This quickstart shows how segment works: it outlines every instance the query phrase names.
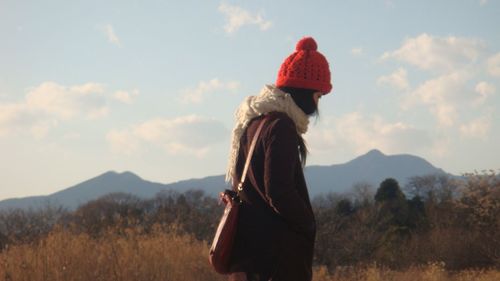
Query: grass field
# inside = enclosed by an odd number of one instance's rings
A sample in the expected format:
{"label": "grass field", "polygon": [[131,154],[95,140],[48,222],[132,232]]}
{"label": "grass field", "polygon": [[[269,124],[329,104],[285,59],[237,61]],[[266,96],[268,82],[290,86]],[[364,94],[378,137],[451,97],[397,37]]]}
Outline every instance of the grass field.
{"label": "grass field", "polygon": [[[25,281],[77,281],[100,280],[104,281],[171,280],[181,281],[186,280],[200,281],[227,280],[213,271],[207,261],[208,245],[204,242],[198,241],[191,236],[172,230],[168,231],[157,229],[150,233],[144,234],[134,230],[130,230],[119,233],[111,231],[97,238],[92,238],[85,234],[77,234],[63,229],[55,229],[45,238],[35,243],[7,247],[0,255],[0,280]],[[324,267],[315,267],[314,281],[349,281],[415,280],[492,281],[500,280],[500,271],[492,270],[469,270],[457,272],[446,272],[442,264],[436,263],[423,266],[413,267],[403,271],[395,271],[374,265],[366,266],[338,268],[335,272],[330,272]]]}

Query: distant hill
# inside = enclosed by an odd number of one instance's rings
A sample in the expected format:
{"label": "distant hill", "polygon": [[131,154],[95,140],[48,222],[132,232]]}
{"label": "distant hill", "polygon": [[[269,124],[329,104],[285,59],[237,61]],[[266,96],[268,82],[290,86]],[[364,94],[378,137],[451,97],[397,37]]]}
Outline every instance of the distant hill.
{"label": "distant hill", "polygon": [[130,172],[116,173],[118,172],[110,171],[76,185],[46,196],[39,196],[11,199],[0,201],[0,209],[7,208],[36,208],[48,205],[61,205],[72,209],[82,204],[100,197],[107,194],[121,192],[133,194],[143,198],[153,197],[158,192],[164,189],[166,185],[164,184],[147,181]]}
{"label": "distant hill", "polygon": [[[212,176],[198,179],[192,179],[166,184],[151,182],[143,179],[131,172],[118,173],[113,171],[109,171],[96,177],[50,195],[10,199],[0,201],[0,209],[13,208],[38,208],[49,204],[54,205],[61,205],[73,209],[84,203],[110,193],[122,192],[133,194],[142,198],[150,198],[162,190],[171,190],[182,192],[192,189],[200,189],[215,197],[222,190],[227,187],[223,175]],[[378,150],[373,150],[346,163],[327,166],[308,166],[305,170],[305,174],[312,197],[322,193],[333,192],[346,192],[357,182],[366,182],[376,186],[384,179],[390,177],[394,178],[404,185],[409,177],[430,174],[445,174],[443,170],[435,167],[423,158],[410,155],[386,155]]]}
{"label": "distant hill", "polygon": [[402,186],[406,183],[408,178],[413,176],[433,174],[447,174],[443,170],[435,167],[424,159],[416,156],[404,154],[396,155],[386,155],[378,150],[372,150],[367,153],[352,160],[346,163],[328,166],[307,166],[305,173],[307,182],[313,195],[333,191],[346,191],[352,187],[354,183],[365,182],[378,186],[380,182],[389,177],[395,178]]}

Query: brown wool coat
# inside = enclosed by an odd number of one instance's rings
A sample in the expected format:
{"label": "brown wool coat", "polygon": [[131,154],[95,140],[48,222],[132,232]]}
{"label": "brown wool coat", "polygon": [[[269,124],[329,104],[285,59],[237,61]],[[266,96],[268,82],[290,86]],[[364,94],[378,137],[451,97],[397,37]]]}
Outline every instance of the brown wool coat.
{"label": "brown wool coat", "polygon": [[[249,125],[241,140],[236,170],[238,180],[241,175],[252,138],[261,120],[265,117],[266,121],[257,143],[241,196],[244,202],[240,209],[240,214],[231,268],[233,272],[259,272],[273,275],[273,280],[302,281],[309,281],[313,277],[311,272],[315,232],[315,222],[312,210],[298,150],[299,140],[294,122],[284,113],[273,112],[263,116],[255,118]],[[265,201],[254,188],[259,188],[266,197]]]}

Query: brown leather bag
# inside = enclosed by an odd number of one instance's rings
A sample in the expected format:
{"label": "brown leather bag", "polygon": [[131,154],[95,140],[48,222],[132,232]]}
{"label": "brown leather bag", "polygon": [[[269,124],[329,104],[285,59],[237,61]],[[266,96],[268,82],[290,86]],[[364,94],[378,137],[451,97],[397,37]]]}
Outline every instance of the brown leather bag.
{"label": "brown leather bag", "polygon": [[259,135],[265,122],[264,118],[259,125],[253,137],[251,145],[247,156],[246,161],[242,175],[236,191],[230,190],[226,190],[220,193],[220,199],[225,205],[225,209],[219,224],[209,252],[209,260],[215,271],[221,274],[229,274],[230,260],[237,228],[237,222],[239,209],[241,202],[238,194],[242,191],[246,176],[257,141]]}

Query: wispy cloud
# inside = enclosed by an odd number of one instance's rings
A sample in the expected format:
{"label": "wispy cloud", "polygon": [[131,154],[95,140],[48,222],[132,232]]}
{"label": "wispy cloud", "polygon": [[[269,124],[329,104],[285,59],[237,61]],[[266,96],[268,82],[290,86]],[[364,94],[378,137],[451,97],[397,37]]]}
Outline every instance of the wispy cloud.
{"label": "wispy cloud", "polygon": [[100,118],[106,116],[109,111],[104,94],[104,87],[100,84],[91,82],[85,84],[70,86],[65,86],[52,82],[44,82],[38,86],[30,89],[24,99],[17,102],[0,103],[0,136],[4,135],[24,133],[28,133],[38,138],[44,137],[50,129],[58,125],[58,123],[63,122],[77,118],[91,119]]}
{"label": "wispy cloud", "polygon": [[473,120],[467,123],[460,126],[460,131],[462,135],[462,136],[472,138],[486,139],[487,138],[490,131],[492,121],[491,116],[483,116],[481,117]]}
{"label": "wispy cloud", "polygon": [[222,123],[213,119],[194,115],[190,115],[172,119],[158,118],[149,120],[139,124],[133,125],[121,130],[113,130],[108,133],[106,138],[113,151],[118,153],[131,154],[141,151],[143,147],[151,146],[159,148],[170,154],[177,154],[190,155],[201,158],[210,151],[211,146],[227,138],[228,136],[228,131]]}
{"label": "wispy cloud", "polygon": [[0,137],[5,136],[26,133],[38,139],[42,138],[46,135],[50,128],[57,125],[57,119],[51,118],[35,109],[29,108],[25,103],[8,103],[6,104],[0,104]]}
{"label": "wispy cloud", "polygon": [[[414,89],[410,89],[409,84],[399,83],[402,88],[408,86],[407,94],[402,100],[401,107],[406,110],[419,106],[425,106],[435,118],[438,129],[447,127],[458,133],[477,132],[479,127],[477,120],[484,120],[480,117],[489,110],[485,102],[495,91],[495,86],[485,81],[476,82],[483,73],[482,69],[485,64],[490,74],[495,76],[497,68],[500,76],[500,56],[493,55],[488,61],[484,61],[485,49],[482,40],[449,36],[445,37],[436,37],[425,33],[413,38],[406,39],[397,50],[386,52],[381,56],[382,60],[390,59],[408,64],[426,72],[431,77],[417,85]],[[398,75],[393,74],[379,78],[378,82],[397,85]],[[475,124],[469,126],[460,128],[459,124]],[[479,132],[488,133],[487,129]],[[403,76],[408,80],[407,73]]]}
{"label": "wispy cloud", "polygon": [[380,85],[387,85],[396,89],[397,90],[405,90],[409,89],[409,84],[407,76],[407,72],[404,68],[400,68],[391,74],[384,76],[379,77],[377,80],[377,84]]}
{"label": "wispy cloud", "polygon": [[103,30],[109,42],[119,47],[122,47],[121,41],[120,40],[116,34],[114,28],[111,24],[106,24],[103,28]]}
{"label": "wispy cloud", "polygon": [[189,88],[182,91],[182,94],[180,99],[182,103],[200,103],[204,101],[207,97],[209,95],[219,91],[233,91],[238,89],[241,84],[237,81],[232,81],[224,82],[218,79],[219,78],[215,78],[208,81],[200,81],[195,88]]}
{"label": "wispy cloud", "polygon": [[400,121],[394,122],[389,122],[379,115],[367,116],[360,112],[355,111],[336,118],[322,118],[323,125],[308,133],[307,140],[312,151],[316,153],[325,152],[332,148],[342,147],[356,154],[364,153],[371,149],[377,148],[389,153],[398,153],[412,151],[420,151],[432,146],[432,140],[427,132]]}
{"label": "wispy cloud", "polygon": [[364,52],[363,48],[359,47],[355,47],[357,48],[352,48],[351,51],[350,51],[353,56],[359,56],[363,54]]}
{"label": "wispy cloud", "polygon": [[455,125],[459,122],[468,122],[459,117],[465,114],[470,115],[471,113],[480,114],[487,109],[476,108],[484,105],[486,100],[495,93],[495,88],[492,84],[482,81],[476,84],[475,88],[471,89],[466,85],[471,79],[471,74],[463,72],[454,72],[425,81],[420,85],[405,98],[403,104],[403,108],[411,108],[417,105],[423,105],[428,107],[432,115],[434,115],[440,127],[450,127]]}
{"label": "wispy cloud", "polygon": [[120,90],[115,92],[113,96],[114,99],[123,103],[128,104],[132,104],[135,97],[139,95],[139,90],[135,89],[131,91]]}
{"label": "wispy cloud", "polygon": [[70,133],[65,133],[63,136],[64,139],[67,140],[72,140],[79,139],[81,136],[81,134],[77,132],[68,132]]}
{"label": "wispy cloud", "polygon": [[458,72],[454,72],[449,74],[440,76],[434,79],[427,80],[416,88],[404,101],[404,107],[410,107],[421,104],[428,106],[431,112],[436,118],[440,126],[451,126],[455,124],[458,116],[458,103],[462,100],[463,96],[467,94],[465,90],[465,83],[469,78],[467,74]]}
{"label": "wispy cloud", "polygon": [[218,8],[219,12],[223,13],[226,17],[226,24],[224,25],[224,29],[227,34],[232,34],[245,25],[257,25],[262,31],[268,30],[272,26],[272,22],[264,19],[260,13],[254,14],[238,6],[221,3]]}
{"label": "wispy cloud", "polygon": [[89,118],[101,117],[101,113],[106,112],[107,108],[105,104],[105,98],[102,94],[104,93],[104,86],[97,83],[88,83],[80,85],[76,85],[67,87],[53,82],[45,82],[40,85],[30,90],[26,96],[25,103],[29,108],[36,109],[57,117],[61,119],[70,119],[76,116],[85,116]]}
{"label": "wispy cloud", "polygon": [[480,105],[484,104],[487,99],[494,94],[496,90],[494,85],[484,81],[482,81],[477,84],[475,88],[475,92],[480,95],[473,101],[474,106],[475,105]]}
{"label": "wispy cloud", "polygon": [[490,57],[487,61],[487,69],[489,74],[496,77],[500,77],[500,52]]}
{"label": "wispy cloud", "polygon": [[112,151],[116,153],[124,154],[128,155],[138,152],[140,147],[139,142],[140,140],[136,137],[128,130],[112,130],[107,133],[106,138],[107,141],[110,146]]}
{"label": "wispy cloud", "polygon": [[481,6],[483,6],[487,4],[488,2],[488,0],[479,0],[480,7]]}
{"label": "wispy cloud", "polygon": [[386,52],[381,56],[381,60],[394,59],[408,63],[421,69],[436,72],[451,71],[457,68],[475,61],[478,57],[480,52],[483,47],[483,43],[479,40],[475,39],[455,37],[454,36],[444,37],[435,37],[424,33],[414,38],[410,38],[405,40],[400,48],[394,51]]}
{"label": "wispy cloud", "polygon": [[395,6],[393,1],[391,0],[385,0],[384,3],[387,8],[394,8]]}

